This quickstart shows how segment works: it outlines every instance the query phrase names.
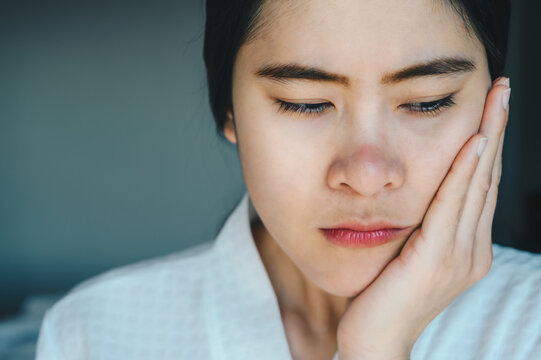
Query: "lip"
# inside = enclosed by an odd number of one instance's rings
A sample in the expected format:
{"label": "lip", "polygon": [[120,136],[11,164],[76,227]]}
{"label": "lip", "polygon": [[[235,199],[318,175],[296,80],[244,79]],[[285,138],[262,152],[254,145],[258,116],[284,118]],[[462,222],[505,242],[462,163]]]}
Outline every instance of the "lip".
{"label": "lip", "polygon": [[399,227],[384,223],[375,223],[367,225],[359,224],[347,224],[341,225],[331,228],[324,228],[320,229],[328,240],[335,245],[348,248],[363,248],[379,246],[390,242],[405,234],[411,227]]}

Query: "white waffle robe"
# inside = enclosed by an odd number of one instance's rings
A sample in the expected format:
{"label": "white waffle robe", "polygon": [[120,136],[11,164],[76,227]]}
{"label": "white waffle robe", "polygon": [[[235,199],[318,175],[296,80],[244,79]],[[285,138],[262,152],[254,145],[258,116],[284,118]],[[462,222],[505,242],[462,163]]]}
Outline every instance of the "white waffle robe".
{"label": "white waffle robe", "polygon": [[[87,281],[74,288],[47,312],[39,334],[37,360],[292,360],[281,318],[277,299],[251,234],[250,221],[256,215],[246,192],[223,226],[215,240],[178,253],[115,269]],[[416,342],[411,355],[412,360],[526,360],[541,359],[541,256],[493,244],[493,266],[486,276],[467,290],[429,324]]]}

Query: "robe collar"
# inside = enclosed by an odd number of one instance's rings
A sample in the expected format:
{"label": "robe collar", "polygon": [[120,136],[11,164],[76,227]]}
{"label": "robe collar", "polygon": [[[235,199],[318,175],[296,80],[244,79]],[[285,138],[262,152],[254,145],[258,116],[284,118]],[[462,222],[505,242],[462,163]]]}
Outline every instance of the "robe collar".
{"label": "robe collar", "polygon": [[240,201],[229,215],[217,236],[211,253],[203,297],[206,311],[206,326],[210,340],[210,347],[214,359],[227,360],[233,359],[238,360],[250,359],[267,360],[292,360],[281,316],[277,298],[254,241],[249,222],[258,216],[246,191]]}

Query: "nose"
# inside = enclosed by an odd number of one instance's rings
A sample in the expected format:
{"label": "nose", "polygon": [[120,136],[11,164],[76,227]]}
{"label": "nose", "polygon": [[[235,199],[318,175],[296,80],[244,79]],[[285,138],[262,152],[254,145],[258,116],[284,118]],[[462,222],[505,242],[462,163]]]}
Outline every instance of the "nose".
{"label": "nose", "polygon": [[353,191],[364,197],[372,197],[384,189],[394,189],[400,187],[404,181],[405,172],[401,161],[397,158],[392,156],[382,148],[383,146],[377,146],[373,144],[363,144],[355,149],[353,152],[333,162],[329,170],[328,177],[328,184],[332,189]]}

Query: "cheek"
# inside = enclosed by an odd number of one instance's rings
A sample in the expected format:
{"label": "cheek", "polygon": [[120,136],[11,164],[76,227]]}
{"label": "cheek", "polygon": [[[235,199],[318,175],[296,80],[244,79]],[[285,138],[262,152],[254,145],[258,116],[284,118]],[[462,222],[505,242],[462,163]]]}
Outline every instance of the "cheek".
{"label": "cheek", "polygon": [[323,164],[318,168],[316,159],[321,159],[321,155],[317,153],[317,146],[310,142],[293,135],[298,133],[289,131],[282,126],[268,126],[273,122],[277,122],[276,118],[252,117],[249,124],[245,123],[239,129],[239,150],[246,186],[254,198],[259,198],[259,203],[274,207],[274,210],[294,212],[301,214],[305,213],[302,208],[310,194],[314,194],[315,186],[318,182]]}
{"label": "cheek", "polygon": [[417,143],[423,145],[419,146],[414,146],[404,150],[404,154],[408,154],[408,180],[418,197],[419,205],[426,210],[442,182],[445,178],[457,155],[461,150],[465,143],[478,131],[482,114],[483,102],[481,99],[481,103],[466,105],[445,120],[446,122],[433,131],[430,136],[417,139]]}
{"label": "cheek", "polygon": [[270,106],[267,99],[258,93],[258,89],[251,89],[247,86],[238,89],[237,98],[242,100],[235,104],[235,110],[237,114],[237,130],[239,138],[238,148],[246,184],[249,190],[254,190],[254,196],[264,197],[272,203],[275,199],[292,199],[305,193],[311,188],[310,181],[315,182],[319,170],[314,167],[315,159],[322,157],[316,152],[321,150],[306,130],[310,128],[307,124],[305,119],[288,116],[277,111],[278,106]]}

